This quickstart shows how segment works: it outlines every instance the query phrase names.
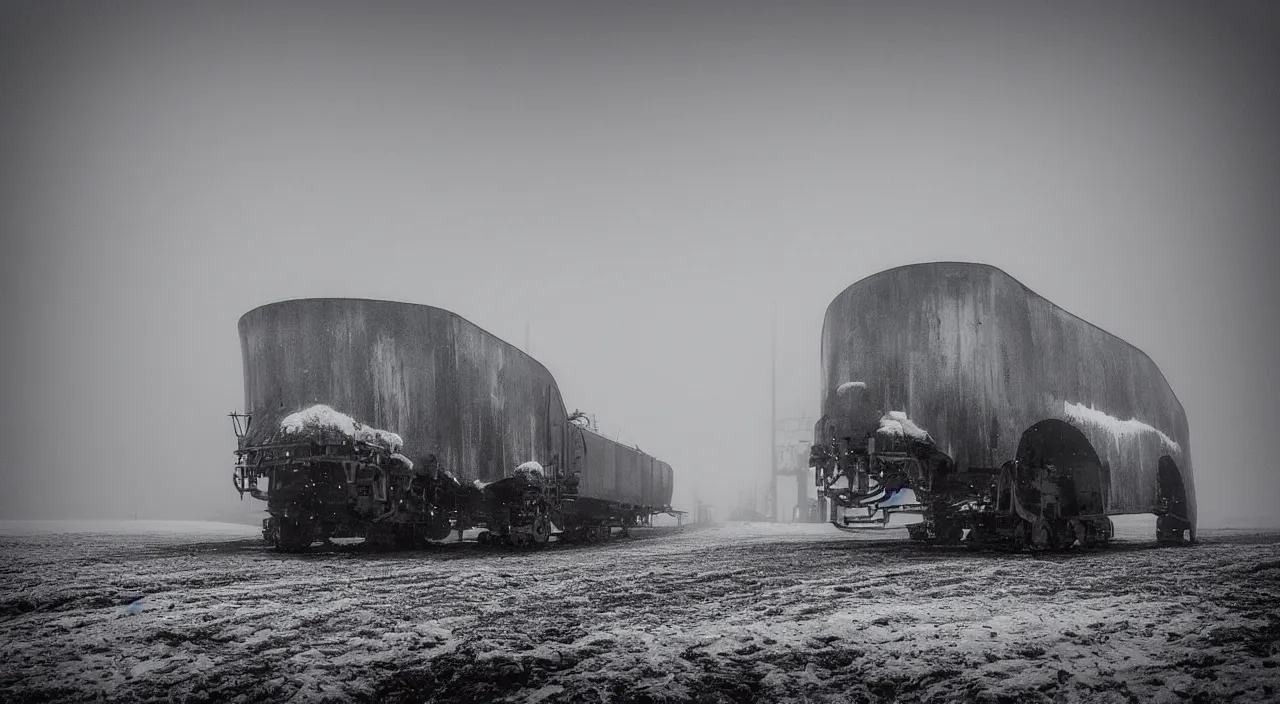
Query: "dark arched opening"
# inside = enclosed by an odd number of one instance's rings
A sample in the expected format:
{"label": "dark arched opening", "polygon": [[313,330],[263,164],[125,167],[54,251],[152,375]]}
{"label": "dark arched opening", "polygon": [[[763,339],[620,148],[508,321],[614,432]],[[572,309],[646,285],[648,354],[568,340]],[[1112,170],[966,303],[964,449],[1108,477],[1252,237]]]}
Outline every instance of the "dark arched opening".
{"label": "dark arched opening", "polygon": [[1157,540],[1162,543],[1181,543],[1185,541],[1186,532],[1190,527],[1189,513],[1185,487],[1181,474],[1174,460],[1168,455],[1160,456],[1157,469],[1157,498],[1154,512],[1157,516]]}
{"label": "dark arched opening", "polygon": [[[1056,514],[1061,517],[1080,516],[1100,516],[1105,514],[1105,496],[1102,464],[1097,453],[1088,439],[1079,429],[1062,420],[1048,419],[1039,422],[1027,429],[1022,435],[1017,452],[1017,463],[1021,472],[1034,472],[1049,467],[1053,467],[1058,489]],[[1019,496],[1028,509],[1038,512],[1042,498],[1037,490],[1032,496]]]}
{"label": "dark arched opening", "polygon": [[1157,483],[1157,504],[1164,513],[1184,520],[1188,518],[1186,494],[1181,474],[1174,460],[1169,455],[1164,455],[1158,460]]}

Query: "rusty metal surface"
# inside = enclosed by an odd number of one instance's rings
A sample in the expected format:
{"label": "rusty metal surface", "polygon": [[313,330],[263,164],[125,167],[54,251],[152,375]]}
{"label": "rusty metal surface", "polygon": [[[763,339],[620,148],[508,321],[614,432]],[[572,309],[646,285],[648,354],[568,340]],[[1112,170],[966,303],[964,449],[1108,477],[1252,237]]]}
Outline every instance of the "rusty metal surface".
{"label": "rusty metal surface", "polygon": [[655,493],[655,505],[670,506],[673,494],[674,480],[674,469],[667,463],[659,460],[657,463],[660,468],[660,474],[656,480]]}
{"label": "rusty metal surface", "polygon": [[594,432],[578,429],[586,454],[580,465],[585,467],[579,489],[581,494],[596,497],[607,497],[613,500],[641,506],[665,507],[670,504],[673,487],[673,475],[669,465],[631,447],[624,446]]}
{"label": "rusty metal surface", "polygon": [[[857,436],[874,429],[882,412],[904,411],[961,467],[993,467],[1014,458],[1024,431],[1043,419],[1065,420],[1083,431],[1110,471],[1106,513],[1146,513],[1156,503],[1159,460],[1167,455],[1176,465],[1185,484],[1192,526],[1196,518],[1188,425],[1181,404],[1154,362],[1134,346],[1054,305],[996,267],[965,263],[930,263],[895,268],[861,280],[838,295],[828,308],[824,322],[821,353],[823,418],[815,429],[819,441],[834,434]],[[836,391],[846,382],[865,382],[865,388],[849,386],[843,394]],[[1122,422],[1108,424],[1096,411]]]}
{"label": "rusty metal surface", "polygon": [[[247,437],[250,443],[263,442],[286,415],[315,404],[326,404],[364,423],[400,434],[405,442],[403,453],[416,463],[424,463],[429,453],[463,482],[498,480],[529,459],[548,466],[557,455],[566,463],[574,461],[573,424],[568,422],[566,410],[553,375],[533,358],[452,312],[430,306],[358,299],[302,299],[269,304],[246,313],[238,322],[244,367],[245,401],[254,418]],[[640,479],[634,470],[635,460],[619,470],[611,458],[636,452],[600,437],[601,448],[591,447],[579,469],[583,473],[581,493],[597,498],[638,504]]]}

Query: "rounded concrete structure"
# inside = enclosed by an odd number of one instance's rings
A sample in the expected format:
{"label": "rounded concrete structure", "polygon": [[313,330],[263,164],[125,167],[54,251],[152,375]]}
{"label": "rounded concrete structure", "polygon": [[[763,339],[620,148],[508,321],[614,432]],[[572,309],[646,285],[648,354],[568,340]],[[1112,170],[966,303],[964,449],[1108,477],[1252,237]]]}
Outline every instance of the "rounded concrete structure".
{"label": "rounded concrete structure", "polygon": [[[1105,514],[1151,513],[1160,495],[1173,498],[1174,513],[1188,522],[1194,539],[1196,508],[1188,426],[1184,410],[1156,364],[1138,348],[1050,303],[995,266],[965,263],[927,263],[890,269],[859,281],[841,292],[827,308],[821,340],[822,418],[815,429],[817,444],[836,438],[860,438],[875,431],[885,413],[901,412],[927,433],[960,472],[967,467],[995,467],[1053,444],[1073,443],[1082,434],[1102,465],[1099,477],[1077,479],[1099,495]],[[1058,455],[1084,457],[1088,449],[1058,447]]]}
{"label": "rounded concrete structure", "polygon": [[544,366],[525,353],[448,310],[422,305],[359,299],[301,299],[268,304],[248,312],[238,321],[244,367],[245,404],[253,419],[245,440],[248,445],[268,444],[285,416],[316,404],[325,404],[364,424],[399,434],[404,442],[402,453],[419,466],[428,466],[428,458],[466,484],[499,480],[526,461],[569,468],[581,473],[580,492],[584,497],[654,509],[669,507],[673,482],[671,467],[643,453],[584,430],[570,422],[556,380]]}

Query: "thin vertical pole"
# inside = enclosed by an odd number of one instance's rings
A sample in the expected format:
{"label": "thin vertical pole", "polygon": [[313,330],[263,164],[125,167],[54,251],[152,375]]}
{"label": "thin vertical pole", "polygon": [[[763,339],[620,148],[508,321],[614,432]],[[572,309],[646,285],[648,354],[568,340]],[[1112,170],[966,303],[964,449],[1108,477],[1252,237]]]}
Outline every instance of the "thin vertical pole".
{"label": "thin vertical pole", "polygon": [[776,491],[778,468],[776,403],[776,318],[771,321],[771,426],[770,430],[771,446],[771,456],[769,484],[769,495],[773,500],[769,502],[772,513],[771,520],[777,520]]}

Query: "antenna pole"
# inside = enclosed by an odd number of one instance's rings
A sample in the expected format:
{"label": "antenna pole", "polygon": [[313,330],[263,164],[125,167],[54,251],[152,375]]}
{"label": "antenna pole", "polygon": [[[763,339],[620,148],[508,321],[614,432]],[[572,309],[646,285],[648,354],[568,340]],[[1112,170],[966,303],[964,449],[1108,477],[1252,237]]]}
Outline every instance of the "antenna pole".
{"label": "antenna pole", "polygon": [[770,430],[771,446],[771,463],[770,480],[768,494],[770,498],[769,507],[772,513],[769,520],[776,520],[777,516],[776,497],[776,490],[778,467],[776,400],[776,318],[771,321],[771,426]]}

